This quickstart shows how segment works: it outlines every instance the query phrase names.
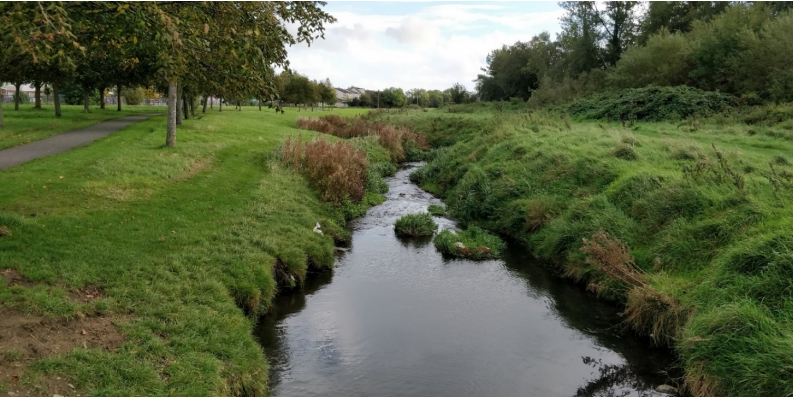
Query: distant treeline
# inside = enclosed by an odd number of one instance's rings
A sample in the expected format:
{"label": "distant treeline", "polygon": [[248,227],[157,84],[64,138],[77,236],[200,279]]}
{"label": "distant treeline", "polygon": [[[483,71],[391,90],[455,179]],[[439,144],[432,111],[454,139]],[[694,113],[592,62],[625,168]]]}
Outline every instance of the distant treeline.
{"label": "distant treeline", "polygon": [[591,2],[560,2],[566,13],[561,19],[562,30],[553,41],[549,33],[543,32],[527,42],[519,42],[492,51],[487,58],[487,66],[475,81],[479,100],[494,101],[521,98],[537,105],[555,104],[604,90],[661,86],[688,86],[708,91],[717,91],[739,97],[747,104],[793,101],[793,16],[790,2],[663,2],[610,1],[601,3]]}

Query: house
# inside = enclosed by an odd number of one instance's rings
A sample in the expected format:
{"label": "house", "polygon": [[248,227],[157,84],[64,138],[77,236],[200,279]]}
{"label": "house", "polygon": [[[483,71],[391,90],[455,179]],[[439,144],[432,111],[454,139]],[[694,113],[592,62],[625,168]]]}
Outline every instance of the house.
{"label": "house", "polygon": [[356,98],[360,98],[361,94],[365,93],[367,91],[365,89],[358,87],[350,87],[346,89],[338,88],[333,88],[336,92],[336,96],[337,100],[335,106],[338,107],[347,107],[352,100]]}
{"label": "house", "polygon": [[[13,102],[13,95],[15,92],[15,86],[10,83],[0,83],[0,98],[6,103]],[[35,92],[35,88],[31,85],[27,84],[23,84],[20,88],[20,92],[28,94],[31,99],[33,98]]]}

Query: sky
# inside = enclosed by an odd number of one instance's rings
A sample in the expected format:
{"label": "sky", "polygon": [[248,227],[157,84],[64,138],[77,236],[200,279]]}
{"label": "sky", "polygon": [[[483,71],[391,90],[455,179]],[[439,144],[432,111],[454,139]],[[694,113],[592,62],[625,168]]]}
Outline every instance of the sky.
{"label": "sky", "polygon": [[443,90],[458,82],[473,90],[473,81],[486,64],[486,56],[494,49],[520,41],[528,41],[535,35],[547,30],[553,36],[560,30],[559,21],[562,11],[556,2],[341,2],[329,2],[323,9],[336,18],[337,22],[326,26],[325,39],[318,39],[308,46],[303,42],[288,48],[291,69],[316,80],[329,78],[334,86],[344,88],[353,86],[376,90],[390,87],[436,89]]}

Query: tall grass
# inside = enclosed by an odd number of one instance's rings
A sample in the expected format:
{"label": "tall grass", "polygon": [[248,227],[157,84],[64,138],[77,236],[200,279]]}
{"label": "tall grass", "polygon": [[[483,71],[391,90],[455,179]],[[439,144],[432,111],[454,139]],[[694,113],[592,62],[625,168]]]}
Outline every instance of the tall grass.
{"label": "tall grass", "polygon": [[361,202],[365,195],[367,186],[369,163],[365,152],[359,151],[347,142],[342,141],[331,143],[324,139],[316,139],[309,141],[304,141],[300,135],[296,140],[289,138],[283,144],[283,164],[304,174],[312,185],[319,190],[321,199],[336,204],[341,204],[348,200],[355,203]]}
{"label": "tall grass", "polygon": [[298,127],[336,136],[342,138],[349,138],[371,136],[377,137],[382,145],[390,152],[394,161],[412,160],[416,150],[427,150],[428,146],[423,136],[403,127],[395,127],[379,122],[371,123],[362,118],[347,118],[335,115],[328,115],[317,118],[302,117],[297,119],[296,123]]}
{"label": "tall grass", "polygon": [[417,213],[415,214],[408,214],[401,217],[395,222],[394,228],[397,235],[402,236],[430,236],[435,233],[438,227],[429,213]]}

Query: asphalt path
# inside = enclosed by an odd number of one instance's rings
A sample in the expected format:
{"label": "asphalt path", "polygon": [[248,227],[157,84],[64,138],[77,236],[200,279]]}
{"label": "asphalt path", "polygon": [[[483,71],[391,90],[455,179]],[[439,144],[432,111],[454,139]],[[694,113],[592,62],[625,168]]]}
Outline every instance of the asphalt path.
{"label": "asphalt path", "polygon": [[161,114],[139,114],[101,122],[92,126],[59,134],[45,139],[3,150],[0,150],[0,170],[16,166],[28,161],[35,159],[66,152],[73,148],[87,145],[96,140],[105,137],[130,125]]}

